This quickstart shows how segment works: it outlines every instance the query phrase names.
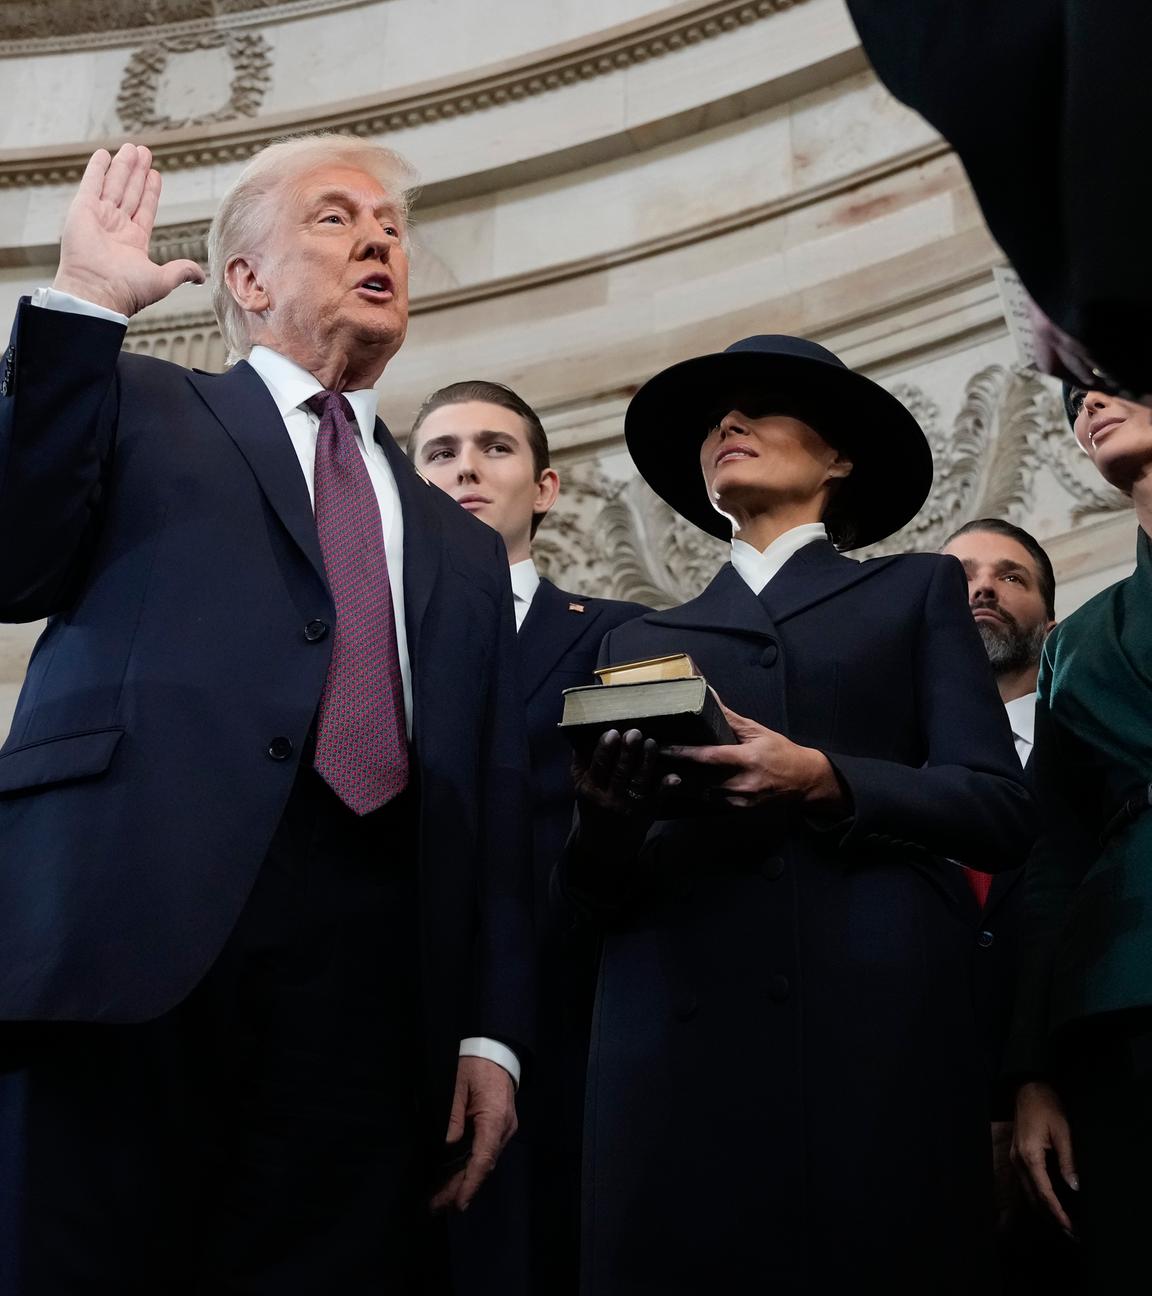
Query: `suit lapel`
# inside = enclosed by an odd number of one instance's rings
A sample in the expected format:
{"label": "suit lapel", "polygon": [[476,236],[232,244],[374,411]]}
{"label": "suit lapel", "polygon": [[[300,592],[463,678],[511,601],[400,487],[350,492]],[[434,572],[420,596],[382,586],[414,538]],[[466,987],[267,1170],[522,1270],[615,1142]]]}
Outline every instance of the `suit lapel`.
{"label": "suit lapel", "polygon": [[402,513],[404,533],[404,607],[408,645],[414,684],[413,692],[416,697],[415,683],[420,677],[420,636],[426,612],[440,573],[442,561],[442,526],[440,517],[435,507],[434,487],[419,474],[408,460],[382,421],[378,419],[375,426],[375,440],[386,456],[396,484]]}
{"label": "suit lapel", "polygon": [[774,622],[778,624],[871,577],[890,563],[891,559],[876,559],[861,563],[845,557],[828,541],[816,541],[803,547],[793,554],[759,596]]}
{"label": "suit lapel", "polygon": [[312,507],[305,478],[279,412],[264,382],[246,361],[242,361],[223,375],[189,373],[188,380],[244,456],[271,506],[295,542],[303,551],[322,580],[325,576]]}
{"label": "suit lapel", "polygon": [[725,563],[709,585],[697,598],[675,608],[649,613],[644,618],[647,623],[680,629],[709,630],[761,638],[773,638],[776,633],[774,624],[765,606],[730,563]]}
{"label": "suit lapel", "polygon": [[584,612],[575,612],[569,605],[576,600],[555,587],[549,580],[542,579],[532,600],[530,608],[518,635],[520,649],[521,675],[525,699],[529,700],[546,681],[558,663],[600,617],[600,612],[590,607]]}

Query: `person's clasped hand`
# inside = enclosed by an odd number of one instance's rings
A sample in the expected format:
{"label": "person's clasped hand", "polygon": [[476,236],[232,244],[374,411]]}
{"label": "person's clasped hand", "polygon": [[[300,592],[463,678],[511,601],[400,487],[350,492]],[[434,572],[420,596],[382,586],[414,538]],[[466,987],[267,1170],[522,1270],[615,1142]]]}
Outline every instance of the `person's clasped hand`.
{"label": "person's clasped hand", "polygon": [[844,795],[828,757],[816,749],[800,746],[779,733],[736,713],[721,703],[721,707],[737,740],[735,744],[704,746],[672,746],[661,749],[659,755],[678,761],[687,761],[713,768],[719,775],[728,774],[713,790],[713,794],[736,806],[756,805],[777,798],[796,799],[828,809],[837,809],[843,804]]}

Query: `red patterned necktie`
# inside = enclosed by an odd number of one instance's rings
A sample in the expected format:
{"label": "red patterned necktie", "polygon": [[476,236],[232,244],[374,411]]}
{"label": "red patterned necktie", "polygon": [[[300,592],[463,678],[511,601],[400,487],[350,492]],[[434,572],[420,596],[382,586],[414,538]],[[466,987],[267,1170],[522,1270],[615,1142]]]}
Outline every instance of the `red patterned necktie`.
{"label": "red patterned necktie", "polygon": [[326,390],[305,402],[319,416],[314,475],[315,517],[324,566],[336,613],[331,661],[319,709],[314,767],[343,803],[360,816],[373,811],[397,796],[407,786],[409,769],[403,693],[389,575],[377,497],[359,447],[353,413],[345,396]]}

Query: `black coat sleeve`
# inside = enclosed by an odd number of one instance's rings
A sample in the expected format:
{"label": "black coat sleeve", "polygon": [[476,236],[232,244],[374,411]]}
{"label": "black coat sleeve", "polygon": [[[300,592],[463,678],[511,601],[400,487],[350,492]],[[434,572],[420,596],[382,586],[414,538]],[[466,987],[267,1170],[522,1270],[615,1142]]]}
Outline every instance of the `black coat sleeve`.
{"label": "black coat sleeve", "polygon": [[1048,1047],[1050,991],[1054,958],[1070,902],[1084,876],[1100,851],[1102,780],[1100,771],[1075,738],[1053,720],[1043,695],[1037,701],[1033,750],[1029,770],[1044,825],[1028,862],[1024,877],[1024,916],[1014,1016],[1004,1063],[1005,1074],[1019,1082],[1049,1071]]}
{"label": "black coat sleeve", "polygon": [[[645,813],[625,815],[603,810],[577,797],[572,831],[558,866],[559,891],[564,898],[593,919],[608,920],[628,904],[642,888],[641,849],[654,821]],[[612,647],[612,631],[603,638],[598,658],[598,667],[621,660]]]}
{"label": "black coat sleeve", "polygon": [[477,977],[470,1034],[499,1039],[523,1057],[531,1049],[535,1008],[534,944],[532,926],[532,846],[527,731],[518,671],[513,600],[503,542],[497,537],[493,554],[504,574],[493,662],[489,676],[480,760],[479,929]]}
{"label": "black coat sleeve", "polygon": [[853,814],[841,843],[844,848],[898,846],[950,858],[990,873],[1021,866],[1034,837],[1035,811],[1012,743],[1011,730],[967,603],[964,574],[958,562],[949,558],[936,561],[923,604],[914,684],[923,738],[924,762],[918,767],[878,758],[827,753],[851,799]]}
{"label": "black coat sleeve", "polygon": [[0,621],[33,621],[63,610],[83,572],[99,521],[103,488],[114,445],[117,404],[116,364],[125,330],[111,321],[36,307],[24,299],[18,310],[7,355],[6,393],[0,395],[0,609]]}

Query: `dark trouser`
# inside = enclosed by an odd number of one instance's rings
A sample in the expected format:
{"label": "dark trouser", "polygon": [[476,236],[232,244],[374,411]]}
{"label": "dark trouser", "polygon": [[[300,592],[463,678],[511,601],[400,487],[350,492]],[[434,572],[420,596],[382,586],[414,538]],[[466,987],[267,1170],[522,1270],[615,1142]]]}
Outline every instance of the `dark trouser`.
{"label": "dark trouser", "polygon": [[257,1296],[402,1296],[435,1289],[428,1264],[426,1186],[422,1179],[417,1083],[423,1051],[418,1019],[416,878],[411,810],[403,800],[361,820],[348,812],[310,770],[300,776],[238,926],[211,971],[187,1000],[157,1021],[136,1025],[49,1024],[0,1028],[0,1296]]}
{"label": "dark trouser", "polygon": [[1152,1221],[1152,1013],[1140,1012],[1078,1030],[1067,1042],[1061,1088],[1068,1110],[1075,1161],[1081,1187],[1071,1200],[1070,1211],[1082,1243],[1083,1290],[1093,1296],[1114,1296],[1143,1289],[1147,1280],[1138,1277],[1146,1268],[1149,1226]]}

